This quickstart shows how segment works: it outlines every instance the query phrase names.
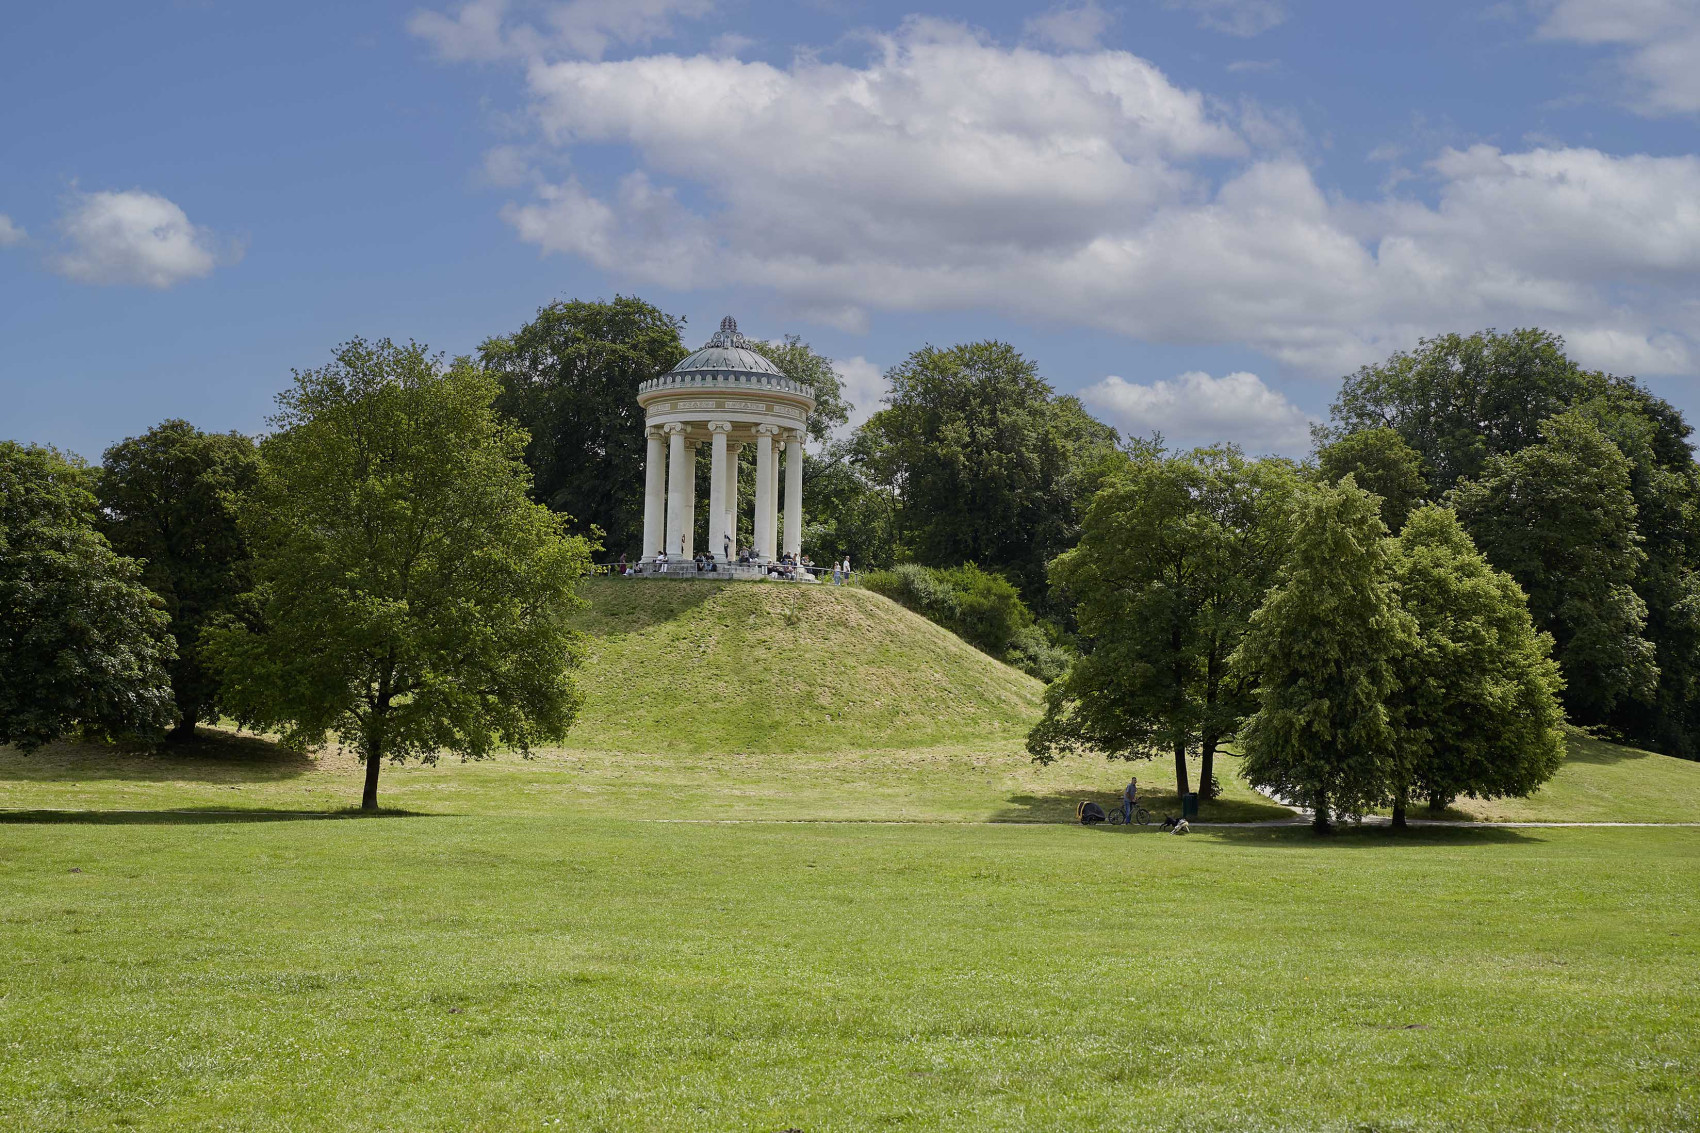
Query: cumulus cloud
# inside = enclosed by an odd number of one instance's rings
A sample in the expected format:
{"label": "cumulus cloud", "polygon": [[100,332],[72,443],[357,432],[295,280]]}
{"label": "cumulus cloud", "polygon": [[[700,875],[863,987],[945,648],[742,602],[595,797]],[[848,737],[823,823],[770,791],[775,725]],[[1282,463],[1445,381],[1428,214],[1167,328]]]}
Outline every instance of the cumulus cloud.
{"label": "cumulus cloud", "polygon": [[1172,9],[1192,11],[1198,15],[1200,26],[1244,38],[1256,36],[1284,22],[1287,17],[1285,6],[1277,0],[1167,0],[1166,6]]}
{"label": "cumulus cloud", "polygon": [[852,432],[883,407],[882,401],[891,393],[890,384],[882,368],[861,355],[833,360],[834,368],[840,376],[843,396],[853,406],[844,433]]}
{"label": "cumulus cloud", "polygon": [[13,222],[10,217],[4,214],[0,214],[0,248],[10,247],[21,243],[28,237],[24,229]]}
{"label": "cumulus cloud", "polygon": [[73,194],[58,225],[66,243],[63,250],[48,261],[55,271],[75,281],[93,284],[128,284],[162,288],[210,274],[221,260],[219,240],[207,229],[192,224],[179,206],[162,196],[137,189]]}
{"label": "cumulus cloud", "polygon": [[676,18],[701,18],[714,10],[714,0],[580,0],[514,5],[508,0],[468,0],[450,14],[425,9],[412,14],[407,25],[412,33],[432,43],[441,58],[451,61],[490,61],[539,57],[552,53],[598,59],[614,46],[649,44],[672,35]]}
{"label": "cumulus cloud", "polygon": [[999,44],[958,25],[917,18],[878,38],[862,63],[828,63],[803,53],[785,67],[724,57],[653,55],[618,61],[531,58],[524,71],[541,150],[612,144],[633,153],[632,167],[613,184],[529,179],[538,188],[503,211],[522,239],[635,280],[685,289],[733,285],[772,288],[792,308],[849,330],[864,327],[868,311],[982,309],[1166,342],[1247,344],[1302,372],[1333,376],[1443,329],[1539,324],[1566,334],[1591,363],[1632,372],[1691,372],[1700,331],[1700,308],[1686,300],[1700,280],[1700,160],[1561,147],[1447,150],[1395,186],[1412,194],[1362,202],[1325,192],[1277,131],[1227,111],[1135,55],[1102,48],[1062,51]]}
{"label": "cumulus cloud", "polygon": [[1082,400],[1123,431],[1124,435],[1137,437],[1159,432],[1171,443],[1182,448],[1223,441],[1235,442],[1253,453],[1272,453],[1299,456],[1308,451],[1310,419],[1282,393],[1266,385],[1258,375],[1242,371],[1216,378],[1204,372],[1195,371],[1141,385],[1112,375],[1082,391]]}
{"label": "cumulus cloud", "polygon": [[1557,0],[1550,4],[1537,33],[1541,38],[1620,48],[1618,62],[1628,87],[1628,100],[1633,107],[1649,115],[1700,113],[1700,25],[1700,4],[1692,0]]}

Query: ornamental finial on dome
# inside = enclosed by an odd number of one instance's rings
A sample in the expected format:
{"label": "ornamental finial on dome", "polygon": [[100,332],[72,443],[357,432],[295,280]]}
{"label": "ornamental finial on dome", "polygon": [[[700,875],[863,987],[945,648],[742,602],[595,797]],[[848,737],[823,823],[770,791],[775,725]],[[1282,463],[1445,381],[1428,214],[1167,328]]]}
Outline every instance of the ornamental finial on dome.
{"label": "ornamental finial on dome", "polygon": [[706,346],[711,347],[720,347],[727,348],[747,346],[747,340],[738,332],[736,320],[728,314],[721,321],[719,330],[710,339]]}

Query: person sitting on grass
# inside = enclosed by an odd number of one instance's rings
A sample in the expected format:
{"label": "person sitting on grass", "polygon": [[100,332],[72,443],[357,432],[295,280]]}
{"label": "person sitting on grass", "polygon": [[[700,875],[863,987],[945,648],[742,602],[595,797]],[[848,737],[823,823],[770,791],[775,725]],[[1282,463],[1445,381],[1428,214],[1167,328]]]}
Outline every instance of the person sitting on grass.
{"label": "person sitting on grass", "polygon": [[1121,811],[1124,824],[1131,823],[1133,810],[1138,798],[1137,777],[1130,777],[1130,781],[1122,793]]}

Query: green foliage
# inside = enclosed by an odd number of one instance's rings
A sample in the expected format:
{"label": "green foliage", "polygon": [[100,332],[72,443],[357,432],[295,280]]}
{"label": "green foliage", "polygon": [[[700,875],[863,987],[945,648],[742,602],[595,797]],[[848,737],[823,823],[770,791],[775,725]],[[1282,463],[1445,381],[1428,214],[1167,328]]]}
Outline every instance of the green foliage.
{"label": "green foliage", "polygon": [[1396,755],[1399,663],[1416,645],[1417,625],[1401,607],[1389,570],[1387,533],[1373,496],[1357,487],[1349,474],[1338,486],[1315,486],[1301,497],[1285,562],[1232,660],[1238,673],[1258,681],[1257,710],[1243,730],[1244,772],[1249,782],[1314,807],[1318,828],[1327,828],[1331,811],[1358,815],[1388,800],[1387,769]]}
{"label": "green foliage", "polygon": [[617,296],[612,302],[557,301],[539,309],[535,319],[512,334],[490,338],[480,346],[480,362],[500,378],[498,409],[530,432],[524,455],[533,476],[535,497],[555,510],[570,515],[580,533],[600,529],[609,550],[638,553],[642,535],[643,464],[647,457],[643,413],[636,400],[639,384],[667,371],[687,354],[680,335],[684,322],[635,297]]}
{"label": "green foliage", "polygon": [[1091,418],[1074,398],[1056,398],[1033,364],[1005,343],[988,341],[941,349],[925,346],[889,372],[893,390],[886,407],[862,427],[868,439],[862,458],[898,501],[896,542],[924,564],[941,567],[974,561],[1013,580],[1029,603],[1043,607],[1047,600],[1045,564],[1077,539],[1078,514],[1106,468],[1117,462],[1115,431]]}
{"label": "green foliage", "polygon": [[248,590],[247,549],[236,525],[237,498],[252,487],[258,466],[254,442],[238,433],[207,434],[180,420],[169,420],[141,435],[123,441],[107,449],[96,485],[103,531],[119,553],[142,561],[144,582],[160,597],[170,617],[170,631],[177,643],[177,658],[168,666],[178,714],[177,735],[193,735],[196,723],[211,714],[217,702],[218,684],[201,653],[200,633],[216,616],[232,612],[238,596]]}
{"label": "green foliage", "polygon": [[1178,793],[1187,792],[1186,754],[1203,752],[1202,794],[1213,792],[1212,763],[1217,745],[1235,732],[1252,706],[1250,682],[1228,664],[1282,557],[1297,474],[1290,464],[1276,460],[1248,461],[1236,450],[1222,447],[1171,457],[1151,449],[1108,480],[1087,508],[1080,543],[1053,563],[1052,582],[1072,597],[1084,645],[1083,655],[1047,692],[1046,715],[1029,736],[1029,751],[1042,762],[1068,751],[1095,750],[1120,758],[1147,758],[1164,751],[1175,754]]}
{"label": "green foliage", "polygon": [[1509,573],[1525,589],[1536,625],[1553,635],[1566,684],[1566,705],[1582,722],[1599,723],[1624,699],[1652,700],[1658,675],[1654,647],[1641,636],[1648,611],[1632,585],[1645,558],[1635,521],[1637,509],[1630,485],[1630,464],[1616,446],[1578,411],[1568,411],[1540,424],[1541,441],[1511,454],[1488,458],[1479,480],[1462,484],[1449,497],[1465,527],[1494,566]]}
{"label": "green foliage", "polygon": [[363,806],[374,809],[381,760],[434,759],[441,750],[479,759],[500,743],[521,750],[564,736],[579,702],[568,673],[582,650],[569,624],[577,582],[589,569],[589,544],[562,532],[563,519],[529,500],[521,432],[500,420],[491,408],[498,391],[495,377],[464,362],[445,372],[420,346],[356,340],[340,348],[332,365],[297,374],[294,388],[279,395],[273,433],[263,443],[260,481],[241,507],[242,529],[250,543],[263,629],[234,624],[209,632],[209,652],[225,683],[224,698],[233,715],[247,725],[278,729],[294,746],[317,746],[334,732],[353,745],[367,766]]}
{"label": "green foliage", "polygon": [[1427,486],[1422,474],[1420,455],[1392,428],[1378,427],[1349,432],[1318,449],[1318,466],[1323,479],[1330,484],[1336,484],[1350,473],[1359,487],[1381,497],[1381,516],[1388,528],[1397,534],[1412,510],[1421,505],[1427,494]]}
{"label": "green foliage", "polygon": [[1384,364],[1363,367],[1345,380],[1332,409],[1337,436],[1382,427],[1393,429],[1421,456],[1424,479],[1437,494],[1478,475],[1489,457],[1515,452],[1539,440],[1542,421],[1606,387],[1604,376],[1582,370],[1565,355],[1562,337],[1532,327],[1501,334],[1489,329],[1469,336],[1450,334],[1422,340],[1414,351],[1394,353]]}
{"label": "green foliage", "polygon": [[1051,680],[1066,667],[1068,651],[1055,643],[1036,622],[1013,585],[999,575],[983,570],[971,562],[955,568],[938,569],[907,563],[890,570],[868,572],[859,578],[864,587],[887,597],[954,632],[975,647],[1044,680]]}
{"label": "green foliage", "polygon": [[1510,576],[1489,566],[1451,511],[1431,504],[1414,512],[1392,547],[1392,569],[1402,608],[1416,620],[1417,646],[1400,661],[1401,736],[1390,772],[1396,824],[1410,798],[1426,798],[1436,808],[1459,796],[1490,798],[1527,795],[1557,772],[1564,755],[1563,716],[1558,695],[1563,683],[1551,654],[1552,638],[1534,630],[1524,594]]}
{"label": "green foliage", "polygon": [[142,582],[140,565],[117,554],[96,528],[96,506],[90,470],[50,449],[0,441],[0,742],[28,751],[69,733],[97,737],[132,736],[149,742],[160,740],[175,718],[166,668],[176,656],[165,610]]}
{"label": "green foliage", "polygon": [[805,451],[804,546],[817,561],[837,562],[848,556],[854,569],[887,568],[898,560],[899,549],[896,542],[897,495],[881,477],[881,467],[869,458],[872,438],[860,432],[846,439],[828,443],[820,455]]}
{"label": "green foliage", "polygon": [[780,341],[749,340],[749,348],[771,361],[786,377],[813,385],[816,406],[807,423],[807,433],[817,442],[826,443],[833,429],[845,424],[852,406],[844,400],[841,379],[830,359],[814,351],[812,347],[795,335],[784,335]]}

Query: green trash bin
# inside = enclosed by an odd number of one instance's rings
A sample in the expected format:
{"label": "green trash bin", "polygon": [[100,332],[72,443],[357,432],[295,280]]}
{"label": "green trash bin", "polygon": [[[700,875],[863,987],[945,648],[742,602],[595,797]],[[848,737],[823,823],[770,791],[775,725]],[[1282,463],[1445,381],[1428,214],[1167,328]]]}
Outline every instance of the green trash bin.
{"label": "green trash bin", "polygon": [[1198,817],[1199,811],[1199,796],[1197,792],[1188,792],[1182,797],[1183,818],[1194,819]]}

